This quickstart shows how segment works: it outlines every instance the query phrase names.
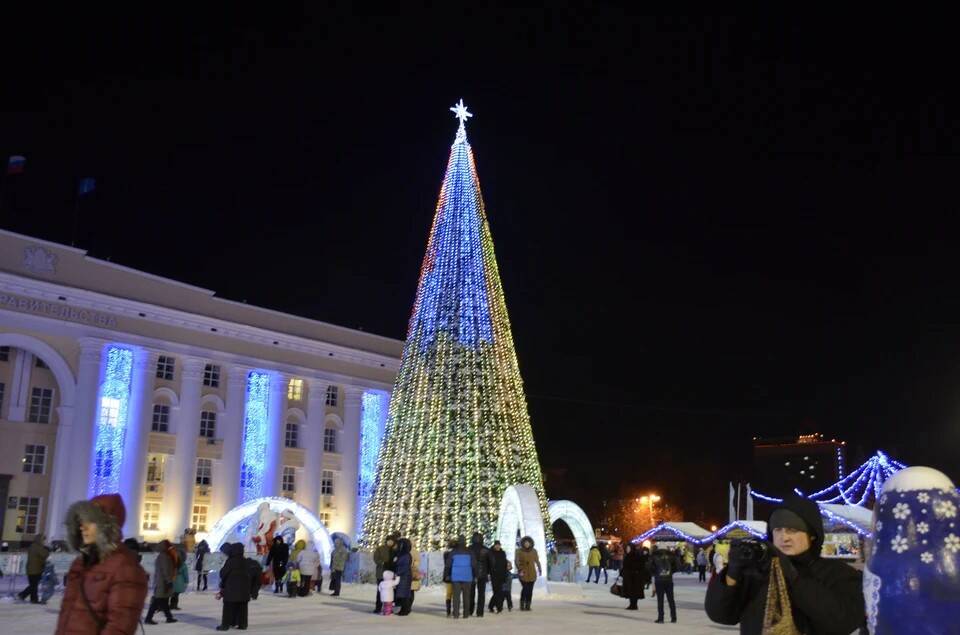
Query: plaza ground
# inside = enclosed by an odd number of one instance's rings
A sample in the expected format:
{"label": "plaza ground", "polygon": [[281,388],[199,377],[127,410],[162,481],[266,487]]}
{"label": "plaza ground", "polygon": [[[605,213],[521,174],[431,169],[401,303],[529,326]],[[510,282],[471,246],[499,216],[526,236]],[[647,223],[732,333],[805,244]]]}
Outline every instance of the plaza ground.
{"label": "plaza ground", "polygon": [[[559,592],[545,597],[535,597],[531,613],[516,610],[520,585],[514,584],[514,612],[455,621],[445,618],[443,588],[426,589],[417,594],[413,614],[405,617],[385,617],[372,614],[374,587],[370,585],[345,585],[341,597],[332,598],[328,595],[291,599],[266,593],[250,605],[249,632],[292,635],[325,634],[409,634],[490,632],[493,628],[497,634],[547,635],[593,633],[673,633],[689,635],[724,632],[737,633],[739,628],[712,624],[703,612],[705,585],[697,583],[695,576],[677,575],[675,583],[679,622],[663,624],[656,624],[656,599],[648,598],[640,602],[638,611],[624,611],[627,602],[610,594],[606,586],[591,584],[553,584]],[[175,613],[180,622],[166,625],[160,615],[158,626],[145,625],[146,633],[189,635],[212,632],[219,622],[221,607],[211,591],[199,594],[189,593],[181,597],[182,610]],[[5,635],[36,635],[54,632],[61,597],[59,593],[45,606],[15,603],[8,598],[0,603],[0,631]],[[8,592],[8,580],[2,577],[0,585],[5,597]]]}

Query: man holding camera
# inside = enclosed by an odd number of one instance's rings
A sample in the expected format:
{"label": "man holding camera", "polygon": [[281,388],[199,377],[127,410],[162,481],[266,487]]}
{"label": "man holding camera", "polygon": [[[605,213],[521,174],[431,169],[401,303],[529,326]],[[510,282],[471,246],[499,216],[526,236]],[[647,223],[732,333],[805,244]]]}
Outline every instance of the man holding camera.
{"label": "man holding camera", "polygon": [[[860,572],[841,561],[821,558],[824,535],[823,523],[816,503],[798,496],[789,496],[771,515],[768,526],[768,543],[755,541],[736,543],[731,546],[728,565],[709,583],[705,604],[706,612],[713,622],[731,625],[739,623],[741,635],[759,635],[780,617],[777,613],[789,603],[790,611],[782,616],[784,629],[775,632],[791,632],[788,623],[792,621],[793,632],[808,635],[850,635],[866,622]],[[785,597],[779,595],[781,579],[785,584]]]}

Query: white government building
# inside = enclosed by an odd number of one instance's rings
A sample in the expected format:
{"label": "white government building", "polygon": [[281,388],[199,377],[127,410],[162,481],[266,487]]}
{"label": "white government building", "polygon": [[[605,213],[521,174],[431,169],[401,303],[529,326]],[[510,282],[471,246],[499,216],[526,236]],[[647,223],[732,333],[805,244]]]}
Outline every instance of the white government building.
{"label": "white government building", "polygon": [[330,531],[356,536],[364,496],[368,496],[391,393],[404,342],[215,297],[214,292],[90,257],[82,250],[0,230],[0,501],[7,501],[0,522],[1,539],[12,544],[46,534],[50,539],[62,538],[64,513],[71,502],[102,492],[119,491],[128,506],[124,535],[151,541],[178,538],[188,526],[202,534],[235,505],[263,496],[287,496],[315,513]]}

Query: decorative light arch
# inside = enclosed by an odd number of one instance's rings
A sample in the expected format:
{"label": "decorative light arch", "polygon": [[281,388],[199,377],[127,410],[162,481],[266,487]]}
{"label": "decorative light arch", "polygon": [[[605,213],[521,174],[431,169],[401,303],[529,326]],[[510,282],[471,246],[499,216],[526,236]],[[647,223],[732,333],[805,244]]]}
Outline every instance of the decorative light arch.
{"label": "decorative light arch", "polygon": [[525,484],[515,484],[507,488],[501,501],[498,519],[497,537],[506,553],[509,563],[514,561],[519,531],[520,537],[531,536],[539,555],[543,574],[537,579],[537,587],[546,583],[546,535],[537,494],[533,487]]}
{"label": "decorative light arch", "polygon": [[262,497],[245,502],[229,511],[212,527],[207,536],[207,541],[212,551],[216,551],[237,526],[255,514],[261,504],[268,503],[272,512],[280,513],[288,511],[300,522],[310,535],[320,554],[321,560],[324,566],[329,566],[332,549],[332,540],[330,534],[322,522],[310,510],[290,499],[279,497]]}
{"label": "decorative light arch", "polygon": [[558,500],[548,502],[549,518],[551,525],[559,520],[564,521],[573,532],[579,554],[580,565],[586,567],[590,548],[597,542],[592,525],[583,510],[570,500]]}

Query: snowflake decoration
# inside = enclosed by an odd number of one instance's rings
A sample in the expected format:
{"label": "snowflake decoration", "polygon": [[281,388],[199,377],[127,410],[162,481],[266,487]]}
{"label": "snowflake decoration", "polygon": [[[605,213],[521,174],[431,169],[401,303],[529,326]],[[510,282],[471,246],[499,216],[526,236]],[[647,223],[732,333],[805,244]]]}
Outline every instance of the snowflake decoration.
{"label": "snowflake decoration", "polygon": [[934,512],[937,518],[954,518],[957,514],[957,509],[953,502],[945,500],[937,502],[934,506]]}
{"label": "snowflake decoration", "polygon": [[953,553],[960,552],[960,537],[952,533],[944,538],[945,548]]}
{"label": "snowflake decoration", "polygon": [[929,525],[925,522],[921,522],[917,524],[916,528],[918,533],[923,534],[924,534],[928,533],[929,529]]}
{"label": "snowflake decoration", "polygon": [[876,525],[876,529],[877,531],[881,531],[883,526],[883,522],[881,521],[877,521]]}
{"label": "snowflake decoration", "polygon": [[929,502],[930,498],[929,494],[925,492],[921,492],[917,495],[917,499],[919,503],[925,504]]}
{"label": "snowflake decoration", "polygon": [[888,496],[885,494],[883,494],[880,499],[880,504],[882,505],[886,503]]}
{"label": "snowflake decoration", "polygon": [[[909,549],[907,539],[903,537],[898,535],[891,540],[891,549],[897,553],[901,553]],[[956,539],[958,540],[958,549],[960,549],[960,539]]]}
{"label": "snowflake decoration", "polygon": [[922,562],[926,564],[932,563],[934,558],[932,553],[928,552],[923,552],[920,557]]}
{"label": "snowflake decoration", "polygon": [[893,509],[893,514],[895,518],[899,520],[903,520],[907,518],[911,513],[910,509],[908,505],[904,503],[898,503]]}

